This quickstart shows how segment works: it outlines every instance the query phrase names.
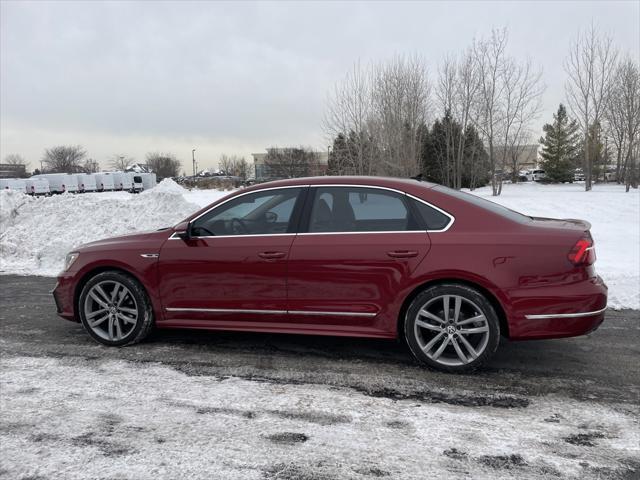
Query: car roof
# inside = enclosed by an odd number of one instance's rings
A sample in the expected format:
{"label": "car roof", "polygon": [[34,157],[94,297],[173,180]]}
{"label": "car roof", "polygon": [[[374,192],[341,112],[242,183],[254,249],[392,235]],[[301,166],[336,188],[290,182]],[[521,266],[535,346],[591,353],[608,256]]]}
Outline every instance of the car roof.
{"label": "car roof", "polygon": [[278,180],[257,184],[251,187],[251,190],[255,190],[288,186],[319,185],[325,185],[329,184],[375,186],[399,189],[404,190],[418,185],[424,188],[432,188],[437,185],[434,183],[412,179],[388,177],[364,176],[319,176],[315,177],[308,177]]}

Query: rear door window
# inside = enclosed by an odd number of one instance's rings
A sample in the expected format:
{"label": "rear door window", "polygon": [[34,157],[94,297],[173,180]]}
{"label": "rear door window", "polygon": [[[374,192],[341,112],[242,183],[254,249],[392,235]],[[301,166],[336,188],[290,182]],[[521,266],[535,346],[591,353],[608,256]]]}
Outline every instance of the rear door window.
{"label": "rear door window", "polygon": [[388,190],[364,187],[348,187],[320,187],[316,189],[309,222],[309,232],[313,233],[330,232],[379,232],[420,230],[419,226],[407,205],[405,195]]}

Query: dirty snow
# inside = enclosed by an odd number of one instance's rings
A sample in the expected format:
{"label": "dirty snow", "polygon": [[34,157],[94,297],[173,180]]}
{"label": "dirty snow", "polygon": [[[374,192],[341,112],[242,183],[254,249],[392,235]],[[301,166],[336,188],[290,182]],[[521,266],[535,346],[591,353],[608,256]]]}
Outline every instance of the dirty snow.
{"label": "dirty snow", "polygon": [[505,184],[501,195],[497,197],[492,196],[490,187],[478,189],[472,193],[527,215],[543,217],[584,219],[592,224],[591,234],[594,238],[597,256],[596,271],[603,277],[609,288],[608,305],[613,308],[627,308],[640,309],[640,193],[638,189],[625,192],[624,186],[612,184],[596,184],[591,192],[585,192],[583,184],[544,185],[529,182],[520,184]]}
{"label": "dirty snow", "polygon": [[[36,199],[14,192],[0,191],[0,271],[7,273],[55,275],[61,270],[66,253],[80,244],[106,237],[174,225],[195,211],[230,193],[216,190],[187,190],[170,180],[165,180],[153,189],[138,195],[123,192],[77,195],[68,194]],[[562,218],[582,218],[592,223],[598,259],[595,268],[609,285],[609,307],[640,309],[640,193],[636,190],[626,193],[620,185],[595,185],[592,192],[584,192],[583,185],[542,185],[534,183],[514,184],[505,185],[501,196],[492,198],[490,188],[477,189],[473,193],[529,215]]]}
{"label": "dirty snow", "polygon": [[634,478],[638,473],[640,452],[637,408],[627,405],[605,405],[555,397],[535,397],[527,408],[470,407],[374,397],[346,388],[301,384],[295,385],[208,376],[191,376],[169,367],[151,363],[73,358],[4,357],[0,363],[0,472],[10,478],[174,478],[274,479],[455,478],[493,479],[566,477],[575,478]]}

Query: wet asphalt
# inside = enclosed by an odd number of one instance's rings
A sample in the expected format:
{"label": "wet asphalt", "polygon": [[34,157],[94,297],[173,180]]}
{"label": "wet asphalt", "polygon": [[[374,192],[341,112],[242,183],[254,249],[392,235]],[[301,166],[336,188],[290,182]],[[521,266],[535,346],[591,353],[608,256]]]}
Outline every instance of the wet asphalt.
{"label": "wet asphalt", "polygon": [[287,384],[321,384],[352,388],[368,395],[464,405],[486,405],[502,408],[527,406],[532,397],[552,394],[582,401],[627,404],[631,407],[640,404],[640,311],[608,311],[603,325],[591,335],[568,339],[516,342],[503,340],[493,360],[481,370],[472,374],[458,375],[435,372],[416,363],[401,342],[313,336],[183,330],[157,330],[143,343],[123,348],[109,348],[96,344],[83,330],[82,326],[57,317],[53,299],[49,292],[55,284],[55,278],[7,275],[0,277],[0,352],[3,356],[76,357],[87,359],[120,359],[137,362],[158,362],[191,375],[235,376],[260,381]]}

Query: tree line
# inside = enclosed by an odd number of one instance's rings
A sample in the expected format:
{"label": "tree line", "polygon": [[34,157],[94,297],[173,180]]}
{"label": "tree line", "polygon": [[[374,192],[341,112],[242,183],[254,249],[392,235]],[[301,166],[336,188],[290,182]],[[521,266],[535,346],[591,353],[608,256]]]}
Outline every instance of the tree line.
{"label": "tree line", "polygon": [[[406,177],[422,173],[425,177],[454,188],[471,187],[491,183],[493,194],[500,195],[507,169],[513,181],[518,180],[519,158],[528,144],[536,143],[532,124],[539,117],[545,86],[542,80],[542,70],[527,59],[518,59],[508,53],[508,30],[495,28],[488,36],[476,39],[462,52],[444,57],[434,74],[428,71],[423,57],[398,55],[389,61],[364,66],[358,61],[329,95],[322,126],[332,142],[327,173],[339,175],[382,175]],[[600,32],[592,25],[572,42],[565,62],[567,103],[574,119],[570,119],[565,106],[561,105],[552,123],[545,125],[542,140],[542,165],[551,172],[550,180],[561,181],[581,166],[585,176],[585,189],[589,190],[611,154],[616,158],[616,179],[629,185],[637,186],[640,142],[640,82],[637,63],[630,56],[621,60],[610,36]]]}
{"label": "tree line", "polygon": [[[46,149],[41,160],[41,168],[34,169],[34,174],[45,173],[95,173],[101,170],[100,164],[94,159],[89,157],[85,149],[79,145],[61,145]],[[159,179],[178,176],[181,163],[173,153],[148,152],[145,158],[145,163],[151,171],[155,173]],[[120,154],[115,154],[110,159],[109,166],[116,171],[124,171],[136,161],[132,157]],[[5,156],[5,163],[28,165],[22,156],[15,154]]]}

